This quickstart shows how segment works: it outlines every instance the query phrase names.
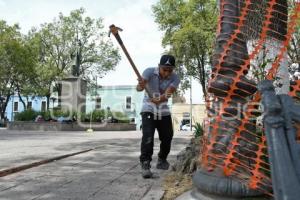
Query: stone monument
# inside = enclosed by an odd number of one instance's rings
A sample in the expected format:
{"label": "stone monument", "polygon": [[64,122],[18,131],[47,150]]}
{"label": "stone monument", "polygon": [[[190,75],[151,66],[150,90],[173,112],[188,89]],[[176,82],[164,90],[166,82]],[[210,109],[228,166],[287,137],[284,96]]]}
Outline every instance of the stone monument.
{"label": "stone monument", "polygon": [[70,76],[62,80],[61,102],[61,106],[62,110],[72,112],[74,111],[78,113],[78,112],[85,113],[86,109],[86,100],[87,82],[80,77],[79,78],[80,73],[81,51],[81,43],[79,40],[78,45],[78,46],[76,50],[76,55],[71,55],[71,57],[74,61],[74,63],[72,67],[72,71]]}

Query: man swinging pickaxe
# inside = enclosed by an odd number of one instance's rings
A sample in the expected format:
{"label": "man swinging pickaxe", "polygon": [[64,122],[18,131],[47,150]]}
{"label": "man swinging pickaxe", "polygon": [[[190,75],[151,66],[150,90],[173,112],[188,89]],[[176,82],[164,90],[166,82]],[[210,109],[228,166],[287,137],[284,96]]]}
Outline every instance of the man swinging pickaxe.
{"label": "man swinging pickaxe", "polygon": [[142,121],[142,131],[143,135],[141,145],[141,153],[140,158],[142,177],[145,178],[151,178],[153,174],[150,169],[151,167],[150,163],[152,160],[154,141],[154,134],[156,129],[158,131],[160,142],[161,140],[160,149],[158,155],[157,166],[156,164],[157,169],[167,170],[169,168],[169,164],[167,160],[167,157],[171,149],[171,143],[173,136],[173,131],[171,113],[168,104],[168,100],[176,90],[180,82],[180,80],[177,74],[173,72],[175,65],[175,58],[171,55],[163,55],[160,60],[158,67],[150,67],[144,70],[143,76],[141,76],[126,49],[118,33],[121,29],[111,24],[110,29],[110,33],[113,33],[128,59],[136,74],[139,80],[139,83],[137,87],[137,91],[142,91],[145,89],[148,96],[145,95],[141,111]]}
{"label": "man swinging pickaxe", "polygon": [[[124,31],[121,28],[117,27],[113,24],[109,27],[110,29],[109,34],[109,38],[111,33],[115,36],[115,37],[122,49],[130,63],[134,71],[138,78],[138,80],[143,80],[143,79],[137,68],[129,54],[119,34],[119,31]],[[148,88],[149,87],[145,87],[145,90],[149,97],[152,97],[153,95],[152,96]]]}

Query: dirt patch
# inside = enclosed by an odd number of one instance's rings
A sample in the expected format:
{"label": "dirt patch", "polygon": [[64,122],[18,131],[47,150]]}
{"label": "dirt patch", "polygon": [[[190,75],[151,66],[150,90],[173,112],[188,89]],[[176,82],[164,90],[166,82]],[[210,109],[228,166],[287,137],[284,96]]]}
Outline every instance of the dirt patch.
{"label": "dirt patch", "polygon": [[164,177],[163,185],[165,192],[164,197],[163,195],[162,200],[173,200],[185,192],[191,189],[192,189],[193,185],[192,180],[192,174],[196,171],[198,163],[199,158],[200,144],[201,138],[196,138],[198,139],[193,138],[187,147],[177,155],[177,159],[173,166],[172,167],[172,171],[166,175],[165,179]]}
{"label": "dirt patch", "polygon": [[176,197],[180,196],[180,195],[189,190],[192,189],[193,185],[192,180],[192,175],[188,174],[184,174],[175,172],[172,172],[166,176],[164,180],[163,185],[165,192],[163,198],[162,196],[162,200],[172,200],[176,199]]}

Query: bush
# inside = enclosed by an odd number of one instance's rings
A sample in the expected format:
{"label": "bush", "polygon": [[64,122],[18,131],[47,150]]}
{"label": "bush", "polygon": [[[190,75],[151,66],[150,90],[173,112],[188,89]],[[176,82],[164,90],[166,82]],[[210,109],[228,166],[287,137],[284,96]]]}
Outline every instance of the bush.
{"label": "bush", "polygon": [[195,128],[194,134],[195,138],[197,138],[201,136],[203,136],[204,132],[203,128],[200,123],[197,122],[193,127]]}
{"label": "bush", "polygon": [[76,118],[77,114],[78,113],[74,112],[70,113],[69,111],[55,110],[47,110],[49,111],[41,112],[41,114],[45,120],[46,121],[50,121],[48,120],[54,119],[54,120],[60,117],[66,117],[64,118],[70,117],[70,119],[73,119],[74,115]]}
{"label": "bush", "polygon": [[120,112],[113,112],[102,109],[103,110],[95,110],[91,112],[93,113],[86,113],[88,114],[82,113],[73,112],[58,110],[52,110],[43,112],[39,112],[29,109],[28,110],[15,114],[15,120],[18,121],[35,121],[36,117],[39,115],[41,115],[45,121],[55,120],[56,119],[60,117],[68,118],[71,120],[74,118],[82,121],[83,122],[90,122],[90,120],[93,122],[98,122],[100,123],[109,118],[109,122],[116,123],[129,123],[130,121],[129,117],[124,113]]}
{"label": "bush", "polygon": [[129,117],[124,113],[120,112],[112,112],[112,115],[113,119],[116,119],[118,123],[129,123],[130,121]]}
{"label": "bush", "polygon": [[15,121],[35,121],[36,117],[39,115],[41,115],[45,121],[49,121],[54,119],[54,120],[61,116],[64,117],[70,117],[70,120],[74,118],[74,117],[77,118],[77,114],[78,113],[74,112],[71,113],[67,111],[57,110],[41,112],[35,111],[31,109],[28,109],[15,115]]}
{"label": "bush", "polygon": [[100,123],[105,120],[108,120],[108,122],[115,123],[129,123],[130,121],[129,117],[124,113],[120,112],[113,112],[102,109],[103,110],[95,110],[91,113],[86,114],[81,116],[81,121],[88,122],[90,122],[90,120],[93,122],[100,122]]}
{"label": "bush", "polygon": [[29,110],[22,111],[24,112],[16,113],[14,118],[16,122],[17,121],[34,121],[37,116],[40,115],[40,112],[35,111],[31,109],[27,109]]}
{"label": "bush", "polygon": [[95,110],[90,113],[85,114],[81,113],[81,117],[80,115],[81,121],[86,122],[91,122],[89,121],[95,122],[99,122],[101,123],[104,119],[108,118],[109,114],[106,110],[102,109],[103,110]]}
{"label": "bush", "polygon": [[88,114],[89,120],[91,116],[92,118],[92,120],[90,121],[95,122],[100,122],[101,124],[102,120],[106,119],[105,118],[105,110],[94,110],[93,112]]}

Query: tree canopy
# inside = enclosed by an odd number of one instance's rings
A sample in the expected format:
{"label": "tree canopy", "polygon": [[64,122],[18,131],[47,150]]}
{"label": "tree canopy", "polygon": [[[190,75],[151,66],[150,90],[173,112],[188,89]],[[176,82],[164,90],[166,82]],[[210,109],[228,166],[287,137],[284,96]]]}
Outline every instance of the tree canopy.
{"label": "tree canopy", "polygon": [[103,77],[108,71],[113,70],[120,60],[120,55],[118,49],[113,47],[112,43],[107,37],[107,31],[103,31],[103,19],[93,19],[85,15],[85,10],[82,8],[70,12],[70,14],[66,16],[61,13],[51,22],[42,24],[38,27],[33,28],[25,35],[21,35],[19,25],[10,26],[4,21],[0,21],[0,96],[7,98],[1,107],[1,117],[3,118],[6,107],[10,96],[17,93],[26,110],[26,106],[21,96],[46,96],[48,99],[48,108],[51,89],[54,85],[58,92],[60,92],[60,82],[63,78],[71,75],[74,69],[75,61],[79,67],[77,75],[91,83],[95,77]]}
{"label": "tree canopy", "polygon": [[32,88],[31,83],[36,78],[35,68],[37,64],[36,54],[33,49],[30,45],[24,38],[20,32],[18,25],[8,26],[5,21],[0,21],[0,43],[1,41],[0,50],[0,95],[6,99],[1,106],[1,118],[3,118],[7,104],[11,95],[13,95],[16,93],[20,96],[21,91],[24,93],[31,92]]}
{"label": "tree canopy", "polygon": [[159,25],[160,30],[164,31],[164,35],[162,43],[163,46],[170,49],[170,53],[175,55],[177,59],[179,73],[185,81],[182,86],[184,90],[188,85],[189,76],[191,76],[198,80],[202,86],[204,96],[206,96],[206,91],[207,81],[210,70],[210,64],[217,23],[217,18],[218,14],[216,2],[215,0],[160,0],[157,4],[153,6],[153,9],[155,20]]}
{"label": "tree canopy", "polygon": [[102,23],[103,19],[95,19],[85,16],[85,10],[82,8],[71,12],[69,16],[65,16],[60,12],[58,19],[54,19],[53,22],[42,24],[39,31],[33,31],[33,35],[39,38],[41,47],[42,61],[47,64],[49,64],[56,69],[57,73],[63,76],[71,74],[73,64],[77,53],[81,54],[78,60],[80,66],[79,73],[80,76],[88,80],[92,74],[101,77],[107,72],[115,67],[120,60],[120,56],[117,49],[113,47],[112,43],[106,39],[107,32],[102,30],[104,27]]}

